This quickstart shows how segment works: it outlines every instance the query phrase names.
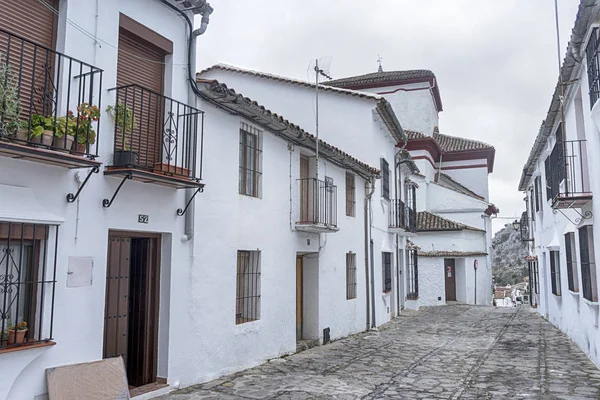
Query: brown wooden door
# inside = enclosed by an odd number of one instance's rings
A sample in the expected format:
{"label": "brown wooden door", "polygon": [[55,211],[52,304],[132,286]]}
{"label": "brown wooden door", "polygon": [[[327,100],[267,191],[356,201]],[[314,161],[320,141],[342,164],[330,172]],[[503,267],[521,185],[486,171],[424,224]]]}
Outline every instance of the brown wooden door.
{"label": "brown wooden door", "polygon": [[103,358],[117,357],[122,356],[127,366],[127,355],[129,324],[128,326],[129,306],[129,281],[130,265],[131,239],[122,237],[109,237],[106,284],[105,318],[104,331],[104,347]]}
{"label": "brown wooden door", "polygon": [[302,339],[303,324],[303,261],[300,255],[296,260],[296,337],[297,341]]}
{"label": "brown wooden door", "polygon": [[[163,110],[165,106],[161,96],[163,92],[165,51],[160,48],[122,28],[119,33],[117,73],[117,87],[136,84],[144,88],[144,90],[137,88],[123,89],[119,91],[119,102],[126,104],[133,111],[135,126],[132,133],[126,134],[126,143],[138,156],[138,165],[152,169],[161,162],[163,129]],[[117,149],[124,148],[122,135],[117,135]]]}
{"label": "brown wooden door", "polygon": [[446,301],[456,301],[456,288],[455,265],[455,259],[444,259],[444,269],[445,283]]}
{"label": "brown wooden door", "polygon": [[115,233],[109,236],[105,315],[104,344],[103,358],[122,356],[126,367],[128,380],[130,386],[142,386],[156,381],[158,344],[159,268],[159,250],[160,242],[158,237],[137,237],[123,233]]}

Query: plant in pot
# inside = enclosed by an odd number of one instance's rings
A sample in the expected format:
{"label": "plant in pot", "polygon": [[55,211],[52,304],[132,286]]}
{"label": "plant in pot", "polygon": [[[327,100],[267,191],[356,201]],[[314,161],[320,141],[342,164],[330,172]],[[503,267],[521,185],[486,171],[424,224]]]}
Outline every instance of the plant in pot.
{"label": "plant in pot", "polygon": [[33,143],[40,143],[51,147],[54,135],[54,117],[47,117],[37,114],[31,115],[31,129],[30,134],[27,128],[29,124],[28,122],[24,122],[25,129],[21,131],[17,134],[17,138],[21,140],[28,140]]}
{"label": "plant in pot", "polygon": [[95,143],[96,133],[91,124],[98,121],[100,116],[100,110],[97,106],[86,103],[83,103],[77,107],[78,113],[78,123],[75,128],[76,138],[77,140],[74,151],[78,153],[86,153],[90,146]]}
{"label": "plant in pot", "polygon": [[67,116],[63,116],[59,117],[56,121],[55,128],[54,147],[58,148],[59,150],[70,151],[74,140],[74,135],[77,125],[77,121],[72,111],[68,111]]}
{"label": "plant in pot", "polygon": [[0,52],[0,114],[3,118],[0,118],[0,137],[13,137],[17,135],[19,131],[23,129],[23,123],[19,120],[20,108],[20,101],[18,93],[17,78],[15,74],[11,70],[10,65],[4,62],[2,54]]}
{"label": "plant in pot", "polygon": [[9,345],[16,344],[20,344],[25,342],[25,336],[28,330],[27,322],[23,321],[14,325],[9,325],[7,329],[7,344]]}
{"label": "plant in pot", "polygon": [[122,149],[115,150],[114,159],[114,164],[119,166],[130,165],[138,165],[138,153],[131,150],[130,141],[130,135],[137,125],[132,111],[126,104],[118,104],[115,106],[109,105],[106,110],[106,111],[111,117],[116,129],[116,136],[114,140],[121,139]]}

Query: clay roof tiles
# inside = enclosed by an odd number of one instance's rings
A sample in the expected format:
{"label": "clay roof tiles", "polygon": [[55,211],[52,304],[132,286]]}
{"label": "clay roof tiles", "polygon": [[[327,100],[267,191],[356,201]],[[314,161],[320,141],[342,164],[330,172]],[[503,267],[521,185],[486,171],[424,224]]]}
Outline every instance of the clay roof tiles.
{"label": "clay roof tiles", "polygon": [[435,78],[434,73],[429,70],[419,69],[417,70],[393,71],[382,71],[344,78],[332,80],[323,84],[326,85],[336,87],[341,87],[359,85],[365,85],[389,82],[403,81],[424,78]]}
{"label": "clay roof tiles", "polygon": [[438,215],[425,211],[417,212],[417,232],[440,231],[468,230],[477,231],[483,231],[483,230],[444,218]]}

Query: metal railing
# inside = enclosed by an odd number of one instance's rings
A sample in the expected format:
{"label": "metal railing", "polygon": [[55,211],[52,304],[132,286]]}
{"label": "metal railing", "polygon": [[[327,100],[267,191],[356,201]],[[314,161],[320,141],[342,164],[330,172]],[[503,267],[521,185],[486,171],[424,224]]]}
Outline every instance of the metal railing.
{"label": "metal railing", "polygon": [[590,101],[590,108],[594,108],[593,107],[600,96],[600,70],[599,51],[598,28],[594,28],[593,30],[586,48],[587,66]]}
{"label": "metal railing", "polygon": [[337,228],[337,186],[314,178],[303,178],[298,180],[300,192],[300,212],[298,224],[320,225],[333,228]]}
{"label": "metal railing", "polygon": [[586,150],[586,140],[571,140],[567,141],[557,142],[552,152],[546,162],[546,175],[547,195],[549,199],[554,199],[558,196],[565,197],[576,196],[590,191],[587,167]]}
{"label": "metal railing", "polygon": [[103,70],[58,52],[0,28],[0,138],[19,144],[61,151],[91,158],[98,157],[98,134]]}
{"label": "metal railing", "polygon": [[532,241],[533,239],[531,236],[531,229],[529,220],[528,213],[526,210],[525,212],[523,212],[519,223],[520,235],[521,241],[526,242]]}
{"label": "metal railing", "polygon": [[409,207],[401,200],[390,200],[389,217],[389,228],[401,228],[411,232],[416,232],[416,218],[417,214],[413,209]]}
{"label": "metal railing", "polygon": [[115,106],[109,107],[114,123],[114,154],[112,166],[144,169],[148,171],[199,180],[201,179],[202,163],[204,113],[195,108],[140,86],[133,84],[110,89],[117,92]]}

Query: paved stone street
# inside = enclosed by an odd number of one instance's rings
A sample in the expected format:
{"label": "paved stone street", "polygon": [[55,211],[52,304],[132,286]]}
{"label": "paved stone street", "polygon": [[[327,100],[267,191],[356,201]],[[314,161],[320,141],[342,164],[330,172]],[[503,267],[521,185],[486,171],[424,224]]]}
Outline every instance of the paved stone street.
{"label": "paved stone street", "polygon": [[184,389],[162,398],[166,400],[231,399],[445,399],[600,399],[600,372],[579,349],[567,337],[525,306],[521,308],[499,308],[453,305],[444,307],[424,308],[417,312],[408,312],[375,332],[361,334],[291,356],[269,362],[261,366],[201,385]]}

